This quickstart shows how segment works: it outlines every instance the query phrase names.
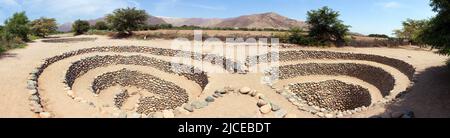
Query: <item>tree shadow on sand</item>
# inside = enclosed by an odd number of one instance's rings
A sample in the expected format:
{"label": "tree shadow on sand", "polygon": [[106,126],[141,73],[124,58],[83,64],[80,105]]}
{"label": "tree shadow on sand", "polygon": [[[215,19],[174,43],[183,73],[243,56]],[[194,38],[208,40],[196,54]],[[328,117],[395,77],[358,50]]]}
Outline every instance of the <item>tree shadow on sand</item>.
{"label": "tree shadow on sand", "polygon": [[11,53],[3,52],[5,53],[0,53],[0,59],[7,58],[12,58],[17,56],[17,54],[15,53]]}
{"label": "tree shadow on sand", "polygon": [[417,74],[417,80],[410,91],[400,97],[393,103],[386,106],[386,111],[379,116],[391,115],[391,118],[396,113],[407,113],[408,111],[412,111],[415,117],[422,118],[450,118],[450,72],[446,66],[441,66],[439,67],[433,67],[429,68],[424,71]]}

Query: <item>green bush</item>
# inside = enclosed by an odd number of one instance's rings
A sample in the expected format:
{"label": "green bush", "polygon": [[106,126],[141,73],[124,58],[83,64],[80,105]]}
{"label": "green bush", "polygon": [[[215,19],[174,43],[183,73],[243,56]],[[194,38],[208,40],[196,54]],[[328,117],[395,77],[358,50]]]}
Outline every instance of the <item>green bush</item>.
{"label": "green bush", "polygon": [[102,21],[97,21],[93,27],[91,27],[97,30],[108,30],[109,28],[109,27],[106,22]]}
{"label": "green bush", "polygon": [[45,37],[50,34],[56,32],[58,27],[55,19],[53,18],[46,18],[42,17],[42,18],[37,19],[31,22],[30,24],[31,28],[31,33],[32,31],[33,35],[41,37]]}
{"label": "green bush", "polygon": [[145,11],[146,10],[138,10],[135,8],[121,8],[123,9],[119,9],[115,10],[112,14],[107,15],[106,19],[109,24],[111,24],[112,29],[118,31],[120,35],[121,34],[128,33],[126,34],[131,35],[133,30],[134,31],[138,30],[140,26],[145,25],[149,16]]}
{"label": "green bush", "polygon": [[80,35],[86,33],[90,28],[89,22],[87,21],[80,20],[76,20],[72,26],[72,30],[75,34],[76,35]]}
{"label": "green bush", "polygon": [[28,36],[28,35],[30,32],[29,22],[28,18],[25,13],[26,12],[21,12],[17,13],[14,13],[13,16],[5,21],[5,25],[3,29],[3,37],[8,37],[8,39],[13,39],[11,38],[17,37],[21,38],[22,41],[29,41]]}

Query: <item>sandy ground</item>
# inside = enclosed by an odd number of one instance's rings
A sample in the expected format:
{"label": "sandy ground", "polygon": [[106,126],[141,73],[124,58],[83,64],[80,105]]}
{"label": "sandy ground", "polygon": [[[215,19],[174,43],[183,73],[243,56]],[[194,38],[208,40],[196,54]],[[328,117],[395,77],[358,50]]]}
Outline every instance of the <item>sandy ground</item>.
{"label": "sandy ground", "polygon": [[[319,50],[360,53],[380,55],[403,60],[414,66],[417,71],[416,75],[418,79],[411,92],[392,105],[381,107],[362,113],[358,116],[364,117],[368,115],[379,114],[388,111],[398,111],[407,109],[414,111],[417,117],[450,117],[450,80],[449,73],[442,67],[448,57],[435,54],[426,50],[414,48],[361,48],[345,47],[343,48],[292,48],[283,50],[301,49],[306,50]],[[31,43],[26,48],[13,50],[0,56],[0,117],[38,117],[29,110],[28,91],[26,87],[27,77],[34,67],[38,66],[41,60],[66,52],[84,48],[102,46],[128,46],[133,45],[166,48],[170,48],[171,40],[141,40],[111,39],[101,36],[78,36],[82,37],[97,37],[98,40],[73,43],[45,43],[38,41]],[[94,97],[88,86],[92,82],[94,77],[102,73],[122,69],[124,65],[117,65],[94,69],[76,80],[73,90],[80,96],[93,102],[97,106],[93,107],[88,104],[81,104],[68,97],[64,90],[62,81],[63,71],[68,69],[70,62],[94,55],[109,55],[113,53],[92,53],[68,58],[49,66],[39,79],[39,87],[45,107],[49,111],[55,113],[56,117],[105,117],[103,113],[114,111],[102,105],[112,104],[111,98],[121,87],[112,87],[103,91],[98,97]],[[152,68],[133,66],[125,66],[130,69],[150,73],[163,79],[175,83],[188,91],[190,96],[190,101],[202,99],[211,94],[217,89],[230,85],[237,88],[247,86],[252,88],[266,95],[272,102],[276,103],[289,112],[295,114],[299,117],[316,117],[308,113],[299,110],[282,96],[274,92],[272,88],[261,83],[262,73],[244,75],[223,73],[209,73],[210,82],[202,92],[199,86],[185,78],[165,73]],[[255,98],[241,95],[229,95],[219,99],[206,108],[181,117],[271,117],[273,114],[263,115],[258,115]],[[393,92],[405,89],[409,81],[404,74],[393,68],[385,65],[366,61],[341,61],[295,61],[280,64],[290,64],[310,62],[327,62],[360,63],[380,67],[392,74],[396,79],[396,85]],[[321,76],[324,78],[335,77],[343,81],[357,84],[369,89],[374,100],[379,99],[377,89],[373,86],[355,78],[334,76]],[[306,81],[311,79],[295,78],[277,83],[276,87],[293,82]],[[168,61],[171,57],[145,55]],[[319,76],[313,76],[315,82],[321,80]],[[121,55],[131,55],[137,53],[121,53]],[[220,69],[213,65],[207,65],[213,68]],[[129,88],[136,91],[141,90]],[[133,102],[127,104],[133,105]]]}

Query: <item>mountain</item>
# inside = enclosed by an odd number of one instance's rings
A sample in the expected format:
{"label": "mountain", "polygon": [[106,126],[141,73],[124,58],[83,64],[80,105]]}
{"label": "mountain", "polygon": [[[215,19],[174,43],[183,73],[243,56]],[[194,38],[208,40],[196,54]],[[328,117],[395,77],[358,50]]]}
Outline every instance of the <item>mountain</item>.
{"label": "mountain", "polygon": [[[246,15],[232,18],[178,18],[166,17],[150,16],[148,23],[152,25],[159,24],[171,24],[175,26],[181,26],[185,25],[190,26],[211,27],[230,28],[267,28],[284,29],[288,29],[294,27],[298,27],[306,29],[309,27],[305,22],[289,18],[278,14],[273,12],[267,12],[269,13],[254,14],[250,15]],[[66,23],[59,26],[58,31],[67,32],[71,30],[72,23]],[[87,20],[92,26],[98,21],[104,20],[104,17],[92,20]]]}
{"label": "mountain", "polygon": [[294,27],[299,27],[304,28],[307,26],[306,23],[285,17],[273,12],[269,12],[269,13],[256,14],[250,15],[246,15],[234,18],[227,19],[218,24],[214,25],[217,27],[230,27],[249,28],[269,28],[284,29],[288,29]]}
{"label": "mountain", "polygon": [[161,18],[166,22],[175,26],[181,26],[185,25],[190,26],[210,27],[215,27],[213,26],[223,21],[225,19],[215,18],[179,18],[163,17],[159,17]]}
{"label": "mountain", "polygon": [[266,28],[287,29],[295,27],[307,28],[307,24],[304,22],[292,19],[286,17],[273,12],[267,13],[247,15],[232,18],[193,18],[180,18],[160,17],[165,21],[175,26],[190,25],[205,27],[219,27],[223,28],[227,27],[234,28]]}
{"label": "mountain", "polygon": [[[154,16],[150,16],[147,21],[147,24],[153,25],[160,24],[167,24],[167,22],[166,22],[162,19]],[[72,25],[74,23],[64,23],[59,26],[57,30],[61,32],[67,32],[71,31]],[[100,17],[102,18],[99,18],[91,20],[86,20],[88,21],[90,25],[95,25],[96,22],[101,21],[105,21],[105,17]]]}

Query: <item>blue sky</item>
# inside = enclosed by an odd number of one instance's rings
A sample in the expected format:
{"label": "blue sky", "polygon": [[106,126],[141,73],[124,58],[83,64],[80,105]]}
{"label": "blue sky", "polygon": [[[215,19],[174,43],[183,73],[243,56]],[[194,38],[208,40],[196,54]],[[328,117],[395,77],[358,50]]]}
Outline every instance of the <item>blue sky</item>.
{"label": "blue sky", "polygon": [[429,6],[429,0],[0,0],[0,22],[2,22],[13,13],[19,11],[26,11],[28,16],[33,20],[42,16],[56,18],[60,24],[78,19],[92,19],[100,17],[112,11],[117,8],[126,7],[137,7],[145,10],[152,15],[170,17],[190,17],[221,18],[232,17],[249,14],[268,12],[275,12],[288,17],[300,20],[306,20],[306,11],[319,8],[323,6],[328,6],[341,13],[341,19],[347,24],[352,26],[351,31],[365,34],[376,33],[391,34],[393,29],[400,28],[401,22],[407,18],[418,19],[423,19],[431,17],[435,15]]}

